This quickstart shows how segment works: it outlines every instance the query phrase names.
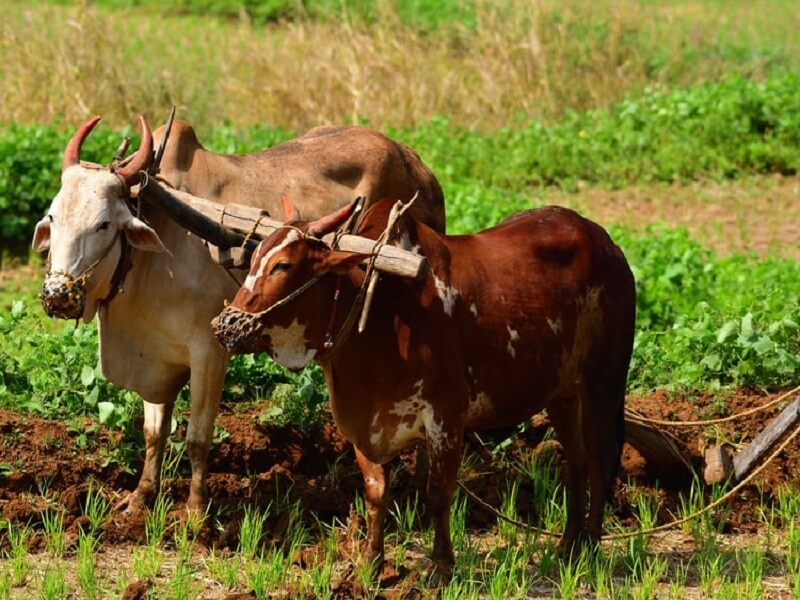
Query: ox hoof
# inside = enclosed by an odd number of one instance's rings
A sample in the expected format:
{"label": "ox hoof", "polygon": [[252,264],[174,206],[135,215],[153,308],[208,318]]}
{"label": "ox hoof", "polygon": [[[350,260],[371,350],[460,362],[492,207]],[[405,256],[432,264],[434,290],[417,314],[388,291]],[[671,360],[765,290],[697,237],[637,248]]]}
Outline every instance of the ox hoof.
{"label": "ox hoof", "polygon": [[189,518],[196,519],[205,520],[206,516],[209,514],[210,506],[207,500],[200,500],[194,501],[190,498],[186,505],[186,511]]}
{"label": "ox hoof", "polygon": [[584,531],[580,531],[575,534],[568,537],[564,536],[559,540],[557,548],[559,554],[562,560],[570,561],[579,558],[584,551],[593,551],[599,546],[599,539],[596,539]]}
{"label": "ox hoof", "polygon": [[428,569],[425,575],[426,584],[431,588],[438,588],[448,584],[452,577],[453,564],[448,562],[434,560],[432,565]]}
{"label": "ox hoof", "polygon": [[384,556],[383,552],[371,550],[365,547],[362,550],[362,563],[365,568],[369,568],[371,572],[372,581],[378,581],[382,572],[384,564]]}
{"label": "ox hoof", "polygon": [[118,513],[124,517],[129,518],[141,515],[152,499],[137,490],[134,490],[123,497],[114,507],[114,512]]}

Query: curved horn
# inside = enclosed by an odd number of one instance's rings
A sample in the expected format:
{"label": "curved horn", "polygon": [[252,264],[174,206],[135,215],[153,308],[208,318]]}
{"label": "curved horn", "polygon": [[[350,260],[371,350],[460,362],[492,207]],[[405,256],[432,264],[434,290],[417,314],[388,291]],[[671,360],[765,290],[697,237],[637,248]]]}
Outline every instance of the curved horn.
{"label": "curved horn", "polygon": [[295,221],[301,220],[301,215],[298,209],[294,204],[286,195],[282,195],[281,200],[283,207],[286,222]]}
{"label": "curved horn", "polygon": [[62,172],[69,167],[79,164],[80,158],[80,151],[84,141],[91,131],[102,118],[99,116],[94,116],[78,128],[66,146],[62,163]]}
{"label": "curved horn", "polygon": [[132,179],[135,178],[139,171],[146,169],[152,161],[153,157],[153,141],[151,131],[144,117],[141,114],[139,118],[141,129],[141,143],[136,153],[125,166],[116,170],[116,173],[124,179],[128,185],[135,183]]}
{"label": "curved horn", "polygon": [[321,236],[341,226],[350,216],[355,208],[360,203],[360,198],[356,198],[354,201],[334,212],[310,223],[308,230],[308,234],[316,236]]}

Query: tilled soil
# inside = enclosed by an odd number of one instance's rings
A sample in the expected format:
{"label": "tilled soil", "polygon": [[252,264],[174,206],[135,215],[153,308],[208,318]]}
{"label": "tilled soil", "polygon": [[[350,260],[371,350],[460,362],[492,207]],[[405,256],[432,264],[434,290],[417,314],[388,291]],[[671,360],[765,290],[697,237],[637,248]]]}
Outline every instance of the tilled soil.
{"label": "tilled soil", "polygon": [[[211,451],[209,485],[212,500],[211,515],[198,541],[207,547],[235,549],[243,506],[273,507],[267,520],[267,542],[280,544],[289,524],[288,510],[274,511],[276,498],[299,503],[307,522],[351,522],[353,499],[363,486],[351,448],[331,422],[316,432],[303,432],[293,428],[260,425],[256,417],[264,407],[253,407],[241,413],[225,409],[216,422],[228,434]],[[134,487],[138,478],[114,463],[107,464],[101,452],[88,452],[78,447],[77,432],[68,430],[64,423],[0,410],[0,516],[13,522],[30,523],[35,530],[41,530],[42,511],[57,504],[63,507],[69,540],[76,540],[78,528],[86,521],[81,510],[90,486],[100,486],[112,501]],[[515,435],[493,459],[487,449],[506,433],[481,434],[482,447],[476,438],[469,438],[462,476],[472,490],[495,507],[512,479],[520,479],[517,509],[521,519],[537,522],[533,485],[515,469],[530,453],[552,452],[555,466],[561,463],[560,446],[547,438],[548,422],[545,415],[537,415],[525,431]],[[761,502],[768,502],[781,487],[800,483],[800,443],[796,441],[750,486],[736,496],[722,526],[724,533],[754,534],[763,524],[758,511]],[[675,420],[701,419],[736,413],[767,402],[778,395],[741,391],[721,396],[673,397],[663,392],[628,399],[628,406],[648,417]],[[633,487],[656,489],[661,502],[659,521],[668,522],[677,511],[679,493],[689,488],[662,480],[633,448],[626,445],[613,510],[621,522],[636,526],[630,491]],[[671,428],[683,453],[695,466],[701,466],[704,447],[725,441],[735,445],[748,442],[778,413],[777,408],[710,428]],[[424,468],[417,468],[418,452],[410,451],[401,456],[393,469],[392,498],[402,501],[424,491]],[[106,547],[144,541],[144,521],[115,515],[106,523],[102,539]],[[177,477],[164,481],[164,488],[174,502],[172,514],[180,519],[188,494],[189,481],[185,469]],[[467,518],[470,530],[483,531],[496,527],[496,517],[480,507],[470,506]],[[102,432],[94,442],[96,449],[119,443],[118,433]],[[382,577],[388,581],[410,576],[388,565]],[[314,560],[312,547],[309,556],[296,557],[301,562]],[[34,548],[43,544],[41,537],[34,537]]]}
{"label": "tilled soil", "polygon": [[[261,409],[256,407],[245,413],[222,412],[217,423],[228,435],[211,451],[209,486],[215,512],[232,514],[245,504],[266,505],[283,489],[294,500],[300,500],[304,509],[322,520],[346,519],[355,494],[362,484],[350,445],[343,439],[333,423],[326,423],[319,431],[302,432],[294,428],[259,425],[256,417]],[[114,463],[107,464],[102,455],[81,450],[76,443],[77,432],[69,431],[64,423],[0,410],[0,462],[4,467],[0,489],[0,514],[11,521],[34,522],[50,501],[56,501],[65,511],[67,528],[80,518],[88,486],[101,484],[107,492],[120,494],[134,487],[138,478]],[[519,462],[526,454],[553,448],[559,462],[561,458],[557,442],[540,446],[548,428],[547,417],[539,414],[526,431],[513,437],[499,464],[491,465],[486,450],[473,440],[467,442],[470,468],[463,474],[475,492],[482,493],[485,500],[495,504],[514,472],[505,467]],[[707,395],[690,399],[659,392],[643,397],[630,397],[627,405],[647,417],[677,421],[708,418],[737,413],[767,402],[778,395],[742,391],[716,397]],[[734,422],[710,427],[669,427],[684,455],[699,468],[705,447],[724,442],[744,446],[779,412],[777,408],[748,416]],[[800,481],[800,444],[794,443],[786,454],[777,458],[758,478],[750,491],[770,495],[782,486]],[[668,497],[680,491],[651,471],[637,451],[626,444],[619,480],[644,486],[661,486]],[[422,474],[417,474],[417,454],[412,451],[400,457],[392,482],[393,497],[401,499],[425,489]],[[188,495],[189,479],[181,476],[164,482],[177,510],[181,510]],[[137,541],[140,532],[134,526],[116,530],[112,521],[105,539]],[[494,518],[477,508],[470,513],[471,527],[483,527]],[[748,523],[748,502],[742,502],[731,519],[734,524]],[[98,448],[119,443],[116,432],[103,432],[95,443]],[[486,444],[502,439],[508,432],[480,435]],[[522,483],[520,509],[526,513],[526,486]],[[624,504],[624,486],[618,486],[618,500]]]}

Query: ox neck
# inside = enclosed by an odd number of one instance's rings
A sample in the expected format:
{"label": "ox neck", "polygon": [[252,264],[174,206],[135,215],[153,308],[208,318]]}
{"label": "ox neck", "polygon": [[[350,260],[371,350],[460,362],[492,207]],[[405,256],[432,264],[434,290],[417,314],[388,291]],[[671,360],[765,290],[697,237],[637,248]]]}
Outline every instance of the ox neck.
{"label": "ox neck", "polygon": [[355,327],[363,306],[363,295],[358,292],[366,283],[366,275],[356,268],[346,275],[331,275],[319,281],[326,284],[325,296],[332,298],[324,314],[330,315],[325,322],[325,328],[321,344],[316,344],[316,351],[315,359],[318,363],[323,364],[330,362],[339,349],[343,347],[351,336]]}

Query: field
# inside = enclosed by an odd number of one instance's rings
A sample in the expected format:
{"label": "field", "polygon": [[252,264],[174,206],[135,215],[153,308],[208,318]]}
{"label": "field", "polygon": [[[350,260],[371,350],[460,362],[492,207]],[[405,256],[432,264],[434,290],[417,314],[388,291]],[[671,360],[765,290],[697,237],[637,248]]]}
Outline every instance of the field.
{"label": "field", "polygon": [[[746,1],[682,0],[567,2],[384,0],[370,4],[315,0],[172,0],[168,2],[99,0],[91,5],[49,2],[32,5],[1,1],[0,51],[0,344],[0,598],[553,598],[800,598],[800,442],[796,441],[730,501],[675,529],[654,535],[636,532],[690,514],[727,491],[658,474],[628,445],[605,527],[608,534],[633,533],[567,561],[556,555],[555,540],[497,519],[458,490],[451,520],[457,562],[453,581],[436,590],[424,576],[433,539],[416,451],[395,460],[385,566],[375,580],[358,556],[365,532],[362,481],[353,453],[332,422],[321,372],[314,368],[292,375],[262,356],[236,357],[230,367],[210,460],[210,506],[205,520],[186,518],[190,463],[184,453],[189,390],[179,396],[159,500],[142,519],[125,519],[112,508],[136,483],[143,453],[141,399],[104,381],[98,366],[96,326],[49,321],[35,299],[45,268],[27,249],[33,227],[59,188],[60,155],[74,126],[95,112],[105,119],[86,144],[86,158],[106,162],[141,111],[155,126],[174,103],[211,150],[241,152],[273,145],[317,124],[366,123],[415,148],[445,188],[449,233],[479,231],[517,210],[549,204],[569,205],[606,227],[625,253],[637,278],[637,331],[626,402],[649,417],[679,420],[723,417],[765,404],[800,384],[800,84],[799,7],[787,0],[773,0],[767,9]],[[527,425],[469,440],[459,476],[466,486],[506,515],[557,532],[565,525],[562,455],[544,414]],[[722,442],[743,446],[777,413],[774,409],[717,426],[669,429],[694,466],[701,467],[703,448]]]}

